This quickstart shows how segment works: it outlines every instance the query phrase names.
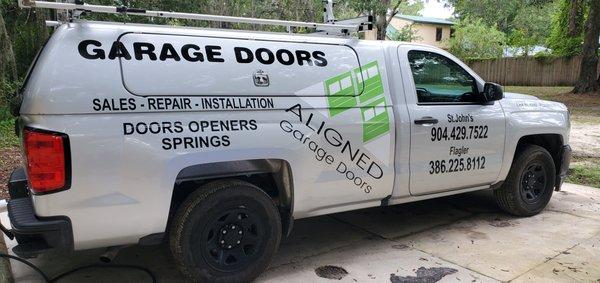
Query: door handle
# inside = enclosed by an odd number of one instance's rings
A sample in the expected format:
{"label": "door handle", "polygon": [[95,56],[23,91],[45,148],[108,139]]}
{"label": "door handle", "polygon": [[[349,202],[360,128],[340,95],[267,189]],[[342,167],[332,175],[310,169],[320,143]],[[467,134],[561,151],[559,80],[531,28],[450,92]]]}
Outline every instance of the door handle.
{"label": "door handle", "polygon": [[437,124],[439,120],[432,117],[423,117],[420,119],[418,119],[413,122],[417,125],[435,124]]}

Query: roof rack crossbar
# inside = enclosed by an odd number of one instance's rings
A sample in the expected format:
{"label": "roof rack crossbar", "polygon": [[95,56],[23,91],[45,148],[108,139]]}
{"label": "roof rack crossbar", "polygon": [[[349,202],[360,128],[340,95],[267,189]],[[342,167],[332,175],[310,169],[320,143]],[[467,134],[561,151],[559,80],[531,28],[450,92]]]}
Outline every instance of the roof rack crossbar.
{"label": "roof rack crossbar", "polygon": [[81,1],[76,1],[76,3],[69,3],[29,0],[18,0],[21,8],[43,8],[55,10],[77,11],[102,13],[111,14],[120,14],[162,18],[181,19],[218,22],[240,23],[264,25],[284,26],[288,28],[295,27],[312,28],[334,34],[343,35],[348,35],[354,32],[360,32],[366,30],[370,23],[362,23],[355,25],[349,25],[330,23],[322,23],[265,19],[202,14],[164,11],[155,11],[136,8],[85,4]]}

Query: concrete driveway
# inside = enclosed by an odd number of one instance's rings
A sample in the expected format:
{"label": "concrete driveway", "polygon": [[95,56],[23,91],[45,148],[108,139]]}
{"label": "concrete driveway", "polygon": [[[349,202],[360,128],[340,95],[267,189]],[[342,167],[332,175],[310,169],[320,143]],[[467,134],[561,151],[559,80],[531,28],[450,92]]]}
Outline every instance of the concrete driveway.
{"label": "concrete driveway", "polygon": [[[284,241],[270,268],[257,280],[263,282],[326,282],[339,279],[343,282],[456,282],[535,281],[600,282],[600,189],[567,184],[562,192],[555,193],[548,208],[542,214],[529,218],[515,218],[502,213],[496,207],[488,191],[389,207],[368,209],[297,221],[292,236]],[[166,246],[152,247],[132,247],[122,250],[115,263],[139,265],[152,270],[160,282],[185,282],[171,260]],[[51,276],[82,265],[96,263],[101,250],[95,250],[66,255],[46,255],[33,261]],[[144,274],[138,271],[109,269],[96,269],[78,272],[60,282],[151,282]],[[16,282],[43,282],[29,268],[17,263],[11,263]],[[8,241],[7,246],[13,246],[14,242]]]}

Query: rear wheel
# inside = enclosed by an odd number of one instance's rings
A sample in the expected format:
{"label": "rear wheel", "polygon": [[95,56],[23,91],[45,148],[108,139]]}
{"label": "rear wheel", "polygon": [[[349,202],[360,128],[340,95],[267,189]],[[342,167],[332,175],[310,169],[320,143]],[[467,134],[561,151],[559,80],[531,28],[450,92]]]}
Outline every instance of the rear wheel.
{"label": "rear wheel", "polygon": [[526,145],[518,152],[510,170],[509,174],[502,187],[494,192],[495,199],[500,208],[509,213],[519,216],[531,216],[537,214],[544,209],[550,200],[554,190],[556,170],[552,157],[547,150],[542,147],[534,145]]}
{"label": "rear wheel", "polygon": [[195,281],[206,282],[247,282],[253,280],[265,270],[278,247],[281,237],[281,225],[279,213],[269,196],[257,187],[249,183],[233,180],[231,181],[219,181],[207,184],[190,195],[178,210],[173,222],[173,227],[170,237],[170,244],[172,252],[182,272]]}

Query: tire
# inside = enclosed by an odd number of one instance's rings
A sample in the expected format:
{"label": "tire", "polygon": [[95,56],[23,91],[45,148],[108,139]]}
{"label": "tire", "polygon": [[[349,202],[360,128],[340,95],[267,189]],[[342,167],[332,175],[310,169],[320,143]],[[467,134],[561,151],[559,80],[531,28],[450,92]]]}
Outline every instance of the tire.
{"label": "tire", "polygon": [[518,216],[532,216],[537,214],[543,210],[550,200],[554,190],[556,172],[553,158],[545,148],[534,145],[526,145],[520,148],[513,162],[507,178],[501,188],[494,191],[494,196],[499,207],[506,212]]}
{"label": "tire", "polygon": [[179,208],[173,220],[173,225],[170,235],[170,247],[175,260],[181,271],[195,282],[248,282],[253,280],[261,274],[268,266],[271,259],[278,249],[282,234],[280,216],[278,211],[270,197],[256,186],[245,182],[234,180],[227,180],[213,182],[205,185],[191,194]]}

